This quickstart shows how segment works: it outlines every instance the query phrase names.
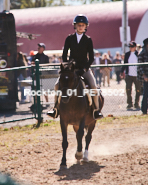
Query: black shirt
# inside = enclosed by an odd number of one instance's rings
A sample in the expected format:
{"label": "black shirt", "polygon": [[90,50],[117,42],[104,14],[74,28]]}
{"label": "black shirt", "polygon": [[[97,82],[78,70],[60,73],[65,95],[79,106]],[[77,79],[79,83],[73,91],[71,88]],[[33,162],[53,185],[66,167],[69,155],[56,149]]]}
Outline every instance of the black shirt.
{"label": "black shirt", "polygon": [[37,54],[33,56],[32,61],[36,61],[34,60],[39,59],[39,64],[42,64],[49,63],[49,57],[43,53],[41,54],[37,53]]}
{"label": "black shirt", "polygon": [[[73,59],[76,63],[76,68],[80,69],[84,69],[84,68],[88,69],[94,60],[94,56],[93,47],[92,39],[88,36],[84,34],[83,35],[79,43],[77,43],[77,38],[76,33],[70,35],[66,38],[64,48],[62,57],[63,61],[63,62],[67,62],[67,55],[69,48],[70,50],[70,54],[69,61]],[[89,60],[88,61],[87,54],[89,58]]]}

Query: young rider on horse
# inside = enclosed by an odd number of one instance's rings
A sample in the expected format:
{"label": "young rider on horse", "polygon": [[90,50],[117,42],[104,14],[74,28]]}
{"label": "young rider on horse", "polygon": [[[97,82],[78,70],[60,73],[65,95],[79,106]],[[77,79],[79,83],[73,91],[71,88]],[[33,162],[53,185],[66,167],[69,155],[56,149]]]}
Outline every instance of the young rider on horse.
{"label": "young rider on horse", "polygon": [[[66,38],[64,48],[62,57],[64,62],[67,62],[67,55],[69,48],[70,50],[70,54],[69,61],[73,59],[76,63],[76,71],[77,75],[84,77],[88,82],[90,86],[91,89],[94,89],[95,93],[95,96],[92,96],[94,101],[95,107],[94,114],[94,118],[97,119],[102,117],[102,115],[99,110],[98,93],[96,84],[95,79],[92,72],[89,68],[92,63],[94,60],[93,46],[92,39],[84,33],[87,31],[88,21],[87,17],[82,14],[78,14],[73,20],[74,28],[76,31],[76,33],[70,35]],[[48,111],[48,113],[47,114],[52,117],[55,118],[58,116],[57,106],[58,102],[58,98],[59,97],[55,96],[55,109],[54,107],[53,111]],[[58,90],[59,88],[59,81],[58,79],[55,85],[55,90]],[[89,61],[87,57],[87,55],[89,57]]]}

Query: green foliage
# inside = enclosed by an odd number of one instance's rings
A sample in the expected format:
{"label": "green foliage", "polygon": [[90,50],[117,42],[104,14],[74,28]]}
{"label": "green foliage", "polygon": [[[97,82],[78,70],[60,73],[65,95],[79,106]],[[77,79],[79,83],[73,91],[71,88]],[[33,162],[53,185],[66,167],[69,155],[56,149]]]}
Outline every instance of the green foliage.
{"label": "green foliage", "polygon": [[110,2],[121,1],[123,0],[77,0],[82,2],[82,4],[86,4],[86,3],[90,4],[100,2],[101,3]]}
{"label": "green foliage", "polygon": [[112,0],[113,2],[116,1],[123,1],[121,0]]}
{"label": "green foliage", "polygon": [[45,0],[35,0],[34,7],[45,7],[47,3],[47,1]]}
{"label": "green foliage", "polygon": [[19,185],[19,184],[15,182],[12,178],[5,174],[1,174],[0,172],[0,184],[3,185]]}
{"label": "green foliage", "polygon": [[18,9],[31,8],[40,7],[55,6],[64,6],[65,4],[65,0],[13,0],[9,1],[11,2],[11,9]]}
{"label": "green foliage", "polygon": [[45,126],[49,126],[49,124],[47,123],[45,124],[43,125]]}
{"label": "green foliage", "polygon": [[33,8],[34,6],[33,2],[30,0],[21,0],[21,6],[20,7],[21,9],[26,8]]}
{"label": "green foliage", "polygon": [[4,131],[8,131],[10,129],[6,128],[5,127]]}
{"label": "green foliage", "polygon": [[[28,8],[43,7],[58,6],[64,6],[66,1],[67,0],[10,0],[11,4],[11,9],[21,9]],[[123,1],[121,0],[76,0],[82,3],[83,4],[89,3],[89,4],[98,2],[103,3],[108,2]]]}

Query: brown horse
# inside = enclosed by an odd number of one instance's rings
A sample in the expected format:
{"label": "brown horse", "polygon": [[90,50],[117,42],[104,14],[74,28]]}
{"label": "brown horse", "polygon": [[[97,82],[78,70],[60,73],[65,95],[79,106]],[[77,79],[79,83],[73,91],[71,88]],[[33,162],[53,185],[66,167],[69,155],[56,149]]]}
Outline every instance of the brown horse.
{"label": "brown horse", "polygon": [[[88,161],[88,149],[92,136],[92,131],[93,131],[95,127],[96,121],[93,117],[93,103],[91,106],[89,99],[87,95],[83,96],[84,94],[84,87],[83,83],[81,79],[75,72],[75,67],[74,63],[69,63],[66,65],[61,64],[61,68],[59,82],[59,89],[61,90],[62,94],[60,98],[59,106],[60,122],[63,139],[62,145],[63,151],[63,155],[61,163],[61,167],[62,166],[66,167],[66,151],[68,146],[67,135],[67,128],[68,124],[74,125],[73,126],[75,133],[76,131],[77,146],[77,150],[75,156],[76,159],[79,160],[83,159],[84,161]],[[87,134],[85,138],[86,142],[85,151],[83,156],[82,147],[82,140],[84,133],[84,128],[88,129],[87,130]],[[104,103],[104,99],[100,93],[99,100],[99,102],[100,112],[102,108]],[[74,92],[73,95],[69,96],[67,95],[68,89],[70,89]]]}

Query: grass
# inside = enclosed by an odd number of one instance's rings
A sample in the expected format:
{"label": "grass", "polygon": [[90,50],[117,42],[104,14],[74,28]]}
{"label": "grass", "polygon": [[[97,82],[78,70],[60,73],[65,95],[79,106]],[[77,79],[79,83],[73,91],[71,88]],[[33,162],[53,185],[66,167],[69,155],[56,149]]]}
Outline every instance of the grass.
{"label": "grass", "polygon": [[18,126],[12,127],[8,129],[9,128],[5,128],[1,127],[0,130],[0,151],[3,152],[9,152],[10,149],[14,149],[18,148],[21,149],[25,146],[32,144],[37,145],[40,141],[48,143],[49,142],[46,138],[45,136],[49,134],[58,133],[56,132],[60,133],[60,127],[59,122],[55,121],[47,121],[46,123],[42,123],[40,127],[40,128],[36,129],[35,125],[27,125],[22,127]]}
{"label": "grass", "polygon": [[103,128],[108,128],[113,127],[111,128],[115,127],[114,128],[118,127],[119,129],[119,127],[122,128],[128,127],[139,126],[146,124],[148,124],[148,115],[138,115],[126,116],[116,117],[109,115],[111,116],[106,117],[102,119],[98,120],[99,125],[98,127],[102,129]]}
{"label": "grass", "polygon": [[106,117],[97,121],[101,122],[99,123],[116,123],[114,122],[123,123],[129,123],[140,122],[138,121],[143,122],[148,121],[148,115],[138,115],[126,116],[116,117],[109,115],[111,116]]}

